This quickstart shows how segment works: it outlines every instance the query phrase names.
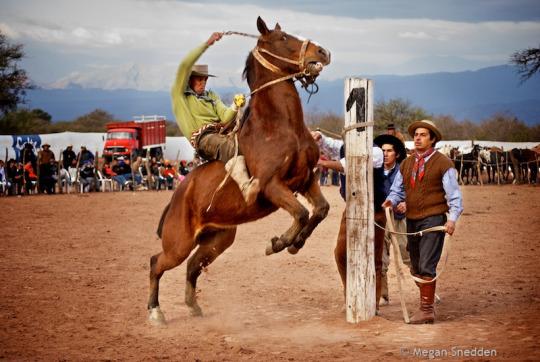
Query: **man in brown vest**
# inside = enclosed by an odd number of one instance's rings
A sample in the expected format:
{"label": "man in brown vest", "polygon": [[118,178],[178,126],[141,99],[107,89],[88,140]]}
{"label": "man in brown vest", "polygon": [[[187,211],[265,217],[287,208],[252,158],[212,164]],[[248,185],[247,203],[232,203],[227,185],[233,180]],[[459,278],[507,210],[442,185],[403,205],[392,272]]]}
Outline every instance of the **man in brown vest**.
{"label": "man in brown vest", "polygon": [[[411,124],[408,129],[409,134],[413,137],[415,150],[401,165],[400,174],[396,175],[389,194],[382,207],[388,207],[397,206],[398,211],[406,213],[408,233],[414,233],[431,227],[444,225],[447,234],[452,235],[455,229],[455,223],[463,210],[461,193],[457,181],[457,172],[451,160],[447,157],[434,149],[436,142],[442,139],[442,135],[433,122],[425,119]],[[408,236],[408,247],[413,275],[423,282],[416,282],[420,290],[420,310],[411,317],[410,324],[433,323],[435,318],[434,305],[436,282],[436,268],[441,256],[444,240],[444,232],[429,232],[419,236]],[[400,203],[405,200],[405,204]]]}

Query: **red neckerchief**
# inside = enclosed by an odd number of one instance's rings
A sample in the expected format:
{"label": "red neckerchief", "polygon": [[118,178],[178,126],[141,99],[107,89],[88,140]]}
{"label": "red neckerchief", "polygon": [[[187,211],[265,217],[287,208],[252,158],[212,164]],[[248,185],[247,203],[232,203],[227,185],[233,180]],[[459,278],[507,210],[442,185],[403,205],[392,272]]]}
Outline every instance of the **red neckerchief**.
{"label": "red neckerchief", "polygon": [[419,182],[423,179],[425,167],[424,168],[425,163],[425,159],[431,155],[434,151],[434,147],[432,147],[422,154],[420,154],[415,151],[414,152],[415,161],[412,172],[411,179],[410,184],[411,182],[411,187],[414,188],[415,186],[417,174],[418,172],[418,180]]}

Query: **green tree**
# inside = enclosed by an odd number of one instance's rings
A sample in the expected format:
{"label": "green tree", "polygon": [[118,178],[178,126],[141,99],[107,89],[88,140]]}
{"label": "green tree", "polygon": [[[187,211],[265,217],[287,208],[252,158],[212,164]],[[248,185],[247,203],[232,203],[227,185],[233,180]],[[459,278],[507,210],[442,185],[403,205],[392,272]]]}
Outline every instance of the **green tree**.
{"label": "green tree", "polygon": [[30,109],[22,109],[10,112],[0,119],[0,134],[39,134],[51,132],[51,116],[46,112],[40,109],[28,110]]}
{"label": "green tree", "polygon": [[22,44],[9,44],[5,35],[0,31],[0,112],[5,116],[8,112],[16,110],[18,103],[24,103],[24,98],[27,89],[33,88],[24,69],[19,68],[17,64],[24,56]]}
{"label": "green tree", "polygon": [[497,113],[481,122],[477,133],[475,139],[484,140],[515,142],[537,141],[531,138],[531,130],[524,122],[517,119],[514,115],[503,113]]}
{"label": "green tree", "polygon": [[399,130],[406,138],[408,137],[407,130],[408,125],[414,121],[431,118],[430,114],[422,108],[417,106],[412,105],[410,101],[399,98],[386,101],[382,101],[376,102],[374,109],[374,117],[375,123],[374,134],[377,135],[385,132],[387,128],[387,125],[393,123],[397,130]]}
{"label": "green tree", "polygon": [[52,128],[54,132],[73,131],[71,132],[106,132],[106,124],[115,121],[114,117],[109,113],[101,109],[97,109],[82,116],[81,116],[70,122],[58,122],[54,124]]}
{"label": "green tree", "polygon": [[176,122],[168,121],[166,121],[166,136],[172,136],[170,137],[178,136],[182,136],[182,134]]}
{"label": "green tree", "polygon": [[319,129],[329,135],[333,137],[339,137],[343,129],[344,123],[344,118],[335,114],[331,112],[309,112],[305,114],[305,121],[308,126],[311,130],[315,130]]}
{"label": "green tree", "polygon": [[540,70],[540,47],[538,48],[530,48],[513,53],[509,61],[518,67],[518,74],[520,74],[522,82],[527,80]]}

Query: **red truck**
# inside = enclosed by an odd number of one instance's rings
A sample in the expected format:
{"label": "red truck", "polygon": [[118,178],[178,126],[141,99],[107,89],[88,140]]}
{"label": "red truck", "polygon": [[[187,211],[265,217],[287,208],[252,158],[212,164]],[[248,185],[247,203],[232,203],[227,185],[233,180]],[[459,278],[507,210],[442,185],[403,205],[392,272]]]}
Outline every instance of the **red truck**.
{"label": "red truck", "polygon": [[107,134],[104,146],[103,156],[109,160],[123,156],[129,159],[130,155],[133,159],[138,156],[147,157],[147,156],[161,158],[165,147],[166,139],[166,119],[162,116],[135,116],[132,121],[122,122],[114,122],[106,124],[107,130]]}

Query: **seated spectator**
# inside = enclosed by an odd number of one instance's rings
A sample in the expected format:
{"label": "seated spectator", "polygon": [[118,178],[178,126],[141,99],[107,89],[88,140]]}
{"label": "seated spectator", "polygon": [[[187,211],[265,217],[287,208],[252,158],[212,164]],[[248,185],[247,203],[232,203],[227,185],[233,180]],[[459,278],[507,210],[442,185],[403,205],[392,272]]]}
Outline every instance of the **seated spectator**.
{"label": "seated spectator", "polygon": [[22,152],[20,160],[22,160],[23,163],[23,167],[27,162],[31,162],[32,166],[33,169],[36,170],[37,164],[37,159],[36,155],[34,151],[34,147],[32,143],[26,143]]}
{"label": "seated spectator", "polygon": [[180,175],[185,176],[191,171],[188,169],[186,160],[181,160],[179,167],[179,171]]}
{"label": "seated spectator", "polygon": [[[103,177],[111,179],[112,177],[117,175],[113,170],[111,165],[112,164],[107,161],[105,161],[103,165],[102,170]],[[113,161],[114,164],[117,161]]]}
{"label": "seated spectator", "polygon": [[161,185],[165,185],[166,180],[165,179],[162,174],[162,163],[156,160],[155,156],[151,161],[150,166],[150,171],[152,175],[153,181],[154,182],[152,187],[157,190],[161,190]]}
{"label": "seated spectator", "polygon": [[141,169],[142,168],[144,168],[143,160],[141,156],[138,156],[133,162],[131,166],[132,170],[132,175],[135,179],[135,186],[139,186],[141,187],[137,189],[145,189],[142,184],[143,182],[143,175]]}
{"label": "seated spectator", "polygon": [[56,183],[58,179],[58,175],[57,164],[54,158],[50,158],[47,167],[43,167],[46,165],[42,165],[40,173],[40,180],[39,185],[41,193],[53,194],[55,193]]}
{"label": "seated spectator", "polygon": [[73,160],[75,160],[78,158],[73,150],[73,146],[69,145],[62,153],[62,158],[63,168],[67,170],[72,164]]}
{"label": "seated spectator", "polygon": [[0,160],[0,195],[3,195],[7,193],[7,189],[9,188],[8,180],[7,182],[6,168],[3,160]]}
{"label": "seated spectator", "polygon": [[112,166],[112,170],[116,175],[111,178],[118,183],[121,189],[128,187],[133,190],[132,182],[130,182],[132,178],[131,172],[131,168],[124,158],[125,157],[119,157],[116,164]]}
{"label": "seated spectator", "polygon": [[77,158],[78,158],[79,162],[79,165],[83,165],[88,162],[89,162],[92,164],[94,164],[94,155],[88,150],[87,150],[86,146],[81,146],[81,150]]}
{"label": "seated spectator", "polygon": [[21,195],[23,188],[23,182],[24,172],[22,168],[18,166],[17,162],[13,159],[9,159],[6,172],[7,181],[9,185],[8,191],[8,195]]}
{"label": "seated spectator", "polygon": [[23,168],[24,168],[24,175],[25,193],[28,194],[32,191],[34,190],[36,184],[38,179],[31,161],[27,161]]}
{"label": "seated spectator", "polygon": [[174,185],[174,180],[176,179],[177,175],[176,169],[174,168],[170,162],[170,161],[166,160],[165,163],[165,167],[162,173],[162,174],[165,179],[167,187],[168,190],[172,190]]}
{"label": "seated spectator", "polygon": [[87,192],[96,191],[97,187],[97,182],[96,182],[94,166],[91,162],[87,161],[83,165],[79,172],[80,180],[81,184],[83,187],[83,192]]}

